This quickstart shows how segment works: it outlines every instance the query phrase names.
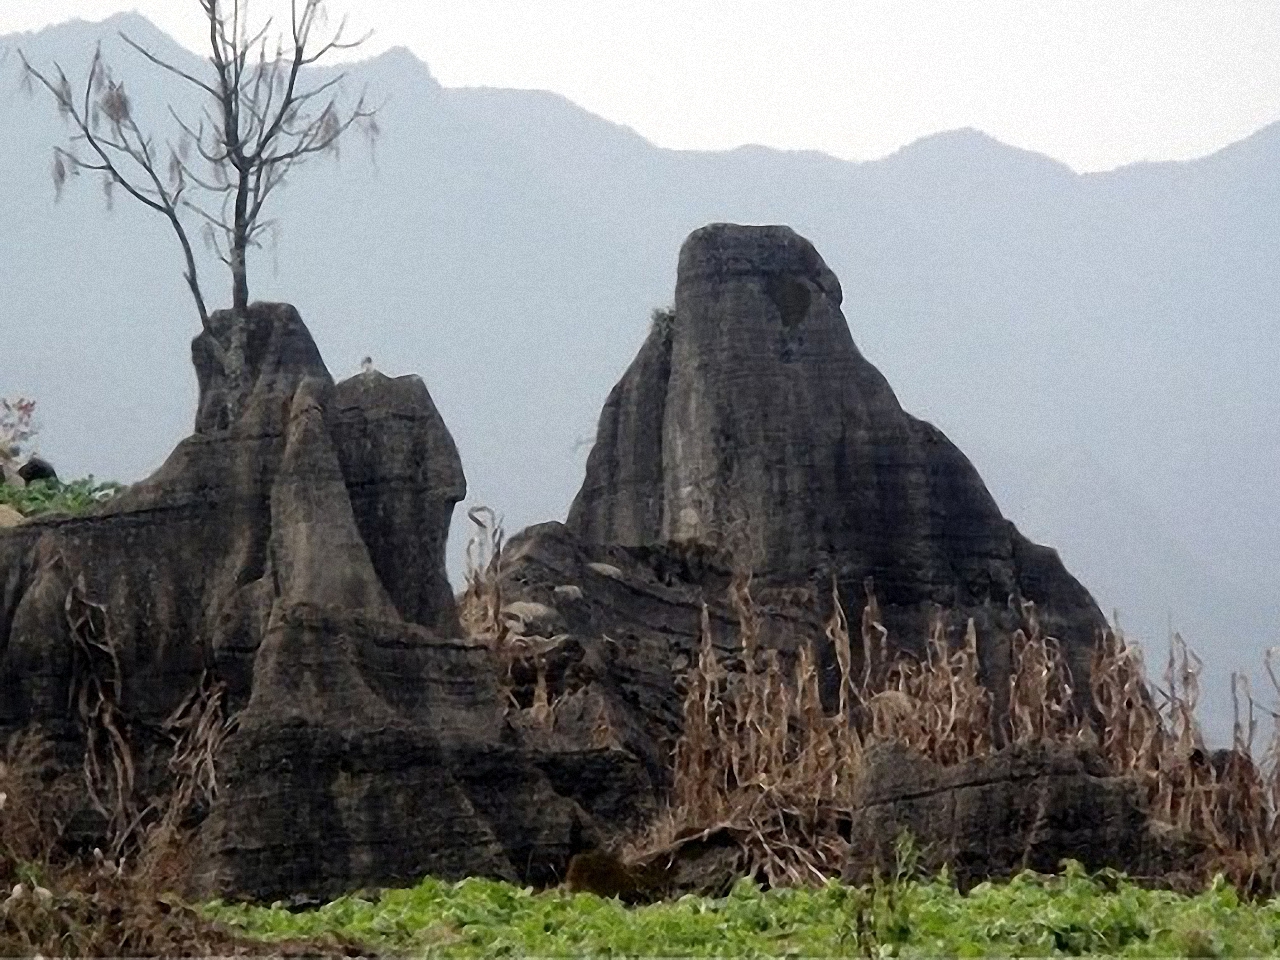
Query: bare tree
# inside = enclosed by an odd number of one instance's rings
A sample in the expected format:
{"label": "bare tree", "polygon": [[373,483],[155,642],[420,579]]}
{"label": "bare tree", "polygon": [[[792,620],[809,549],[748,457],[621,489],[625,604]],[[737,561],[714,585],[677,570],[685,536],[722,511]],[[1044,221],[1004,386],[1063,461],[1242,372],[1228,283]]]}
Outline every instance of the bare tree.
{"label": "bare tree", "polygon": [[[190,225],[198,226],[202,237],[232,273],[232,314],[243,318],[249,302],[247,252],[276,230],[276,222],[263,214],[269,198],[300,162],[337,149],[340,138],[355,125],[371,139],[379,134],[375,112],[362,93],[357,103],[344,107],[337,96],[345,72],[308,84],[303,71],[333,52],[359,47],[368,37],[345,41],[346,20],[328,33],[324,0],[290,0],[288,29],[276,32],[269,17],[259,26],[251,26],[248,0],[196,0],[208,25],[209,69],[192,73],[121,33],[121,39],[149,63],[184,80],[203,101],[197,116],[184,116],[171,103],[166,110],[174,128],[162,140],[141,128],[124,82],[116,78],[98,46],[82,89],[75,89],[59,63],[46,73],[31,64],[19,50],[29,87],[34,80],[50,93],[71,130],[67,144],[55,148],[52,175],[58,196],[69,178],[88,172],[101,174],[108,205],[116,187],[169,221],[185,258],[185,277],[205,330],[213,333],[191,241]],[[208,337],[227,374],[235,379],[244,363],[242,334],[229,345]]]}

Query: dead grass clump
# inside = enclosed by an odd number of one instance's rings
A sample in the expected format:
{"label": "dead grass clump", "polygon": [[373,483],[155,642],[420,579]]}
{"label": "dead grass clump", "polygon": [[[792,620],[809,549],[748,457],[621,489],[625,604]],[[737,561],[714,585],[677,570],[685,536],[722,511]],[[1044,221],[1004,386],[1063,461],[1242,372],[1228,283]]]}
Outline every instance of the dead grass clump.
{"label": "dead grass clump", "polygon": [[504,531],[492,509],[483,506],[470,509],[467,515],[475,527],[466,549],[466,585],[458,600],[459,617],[466,635],[496,649],[505,638],[507,629],[501,615],[502,607],[501,577]]}
{"label": "dead grass clump", "polygon": [[[84,759],[78,771],[57,760],[54,745],[39,730],[29,729],[12,738],[0,768],[0,879],[8,893],[0,895],[0,956],[151,956],[261,953],[261,944],[243,941],[202,918],[170,892],[181,888],[189,863],[192,812],[211,803],[217,788],[216,757],[236,723],[225,715],[225,688],[206,675],[161,728],[173,743],[161,796],[143,799],[126,720],[120,703],[121,673],[105,609],[87,598],[83,579],[74,581],[64,604],[75,655],[71,693],[84,736]],[[68,843],[67,830],[73,816],[91,810],[101,817],[106,849],[84,856]]]}
{"label": "dead grass clump", "polygon": [[49,875],[44,880],[20,882],[0,898],[0,956],[129,957],[222,956],[267,957],[368,956],[368,949],[333,934],[311,940],[268,944],[244,937],[219,924],[210,921],[172,895],[163,893],[125,864],[101,858],[91,865],[77,865]]}
{"label": "dead grass clump", "polygon": [[689,676],[684,708],[685,728],[675,750],[672,801],[666,816],[630,850],[630,859],[651,862],[687,844],[724,832],[738,847],[738,872],[771,885],[813,884],[838,875],[848,848],[838,824],[848,807],[861,753],[861,741],[849,721],[850,690],[848,635],[842,612],[828,624],[828,632],[838,640],[843,712],[828,716],[821,701],[816,657],[810,645],[800,647],[792,670],[786,670],[776,650],[759,650],[760,613],[751,599],[749,576],[735,577],[729,596],[739,618],[739,670],[729,670],[716,654],[709,613],[704,605],[699,656]]}
{"label": "dead grass clump", "polygon": [[62,770],[55,759],[53,745],[37,727],[13,734],[8,743],[0,769],[0,885],[11,886],[25,864],[50,863],[59,855],[66,829],[83,791],[73,776]]}
{"label": "dead grass clump", "polygon": [[[901,742],[938,763],[948,765],[988,752],[991,747],[991,697],[979,678],[976,628],[972,621],[968,623],[963,644],[952,650],[946,638],[943,617],[938,615],[927,642],[923,661],[900,653],[882,669],[867,670],[867,678],[881,677],[878,685],[865,687],[860,697],[865,705],[864,736],[870,741]],[[864,651],[872,651],[866,617],[864,617]],[[883,644],[884,629],[877,621],[872,625]],[[870,594],[867,610],[873,609],[874,594]]]}
{"label": "dead grass clump", "polygon": [[[1161,685],[1148,683],[1140,650],[1116,630],[1101,637],[1091,664],[1091,687],[1096,717],[1093,724],[1100,753],[1118,774],[1131,776],[1140,784],[1149,816],[1194,840],[1204,852],[1198,867],[1205,878],[1221,872],[1246,894],[1271,896],[1280,891],[1280,716],[1273,712],[1274,728],[1270,744],[1259,761],[1255,751],[1258,709],[1247,676],[1232,674],[1234,721],[1231,748],[1215,751],[1208,750],[1197,718],[1202,662],[1178,634],[1172,634]],[[1276,692],[1280,694],[1275,662],[1280,649],[1267,653],[1266,666]]]}
{"label": "dead grass clump", "polygon": [[777,651],[760,649],[760,614],[750,594],[750,576],[738,574],[730,587],[730,600],[737,614],[739,649],[734,664],[723,663],[716,654],[708,611],[704,606],[699,656],[689,676],[684,708],[685,727],[675,749],[671,807],[657,828],[632,848],[632,859],[652,858],[718,832],[730,836],[738,846],[741,872],[771,885],[813,884],[838,876],[849,850],[841,826],[850,816],[867,746],[876,742],[900,741],[941,763],[955,763],[990,750],[992,742],[990,694],[980,681],[976,630],[971,622],[960,645],[949,645],[941,615],[936,619],[921,660],[901,652],[892,656],[872,583],[866,582],[867,600],[860,622],[861,664],[855,665],[848,621],[834,583],[831,614],[825,629],[840,674],[835,709],[829,714],[822,701],[817,658],[811,642],[800,645],[788,670]]}
{"label": "dead grass clump", "polygon": [[1009,722],[1011,742],[1068,742],[1078,739],[1084,728],[1075,708],[1071,676],[1058,641],[1044,633],[1033,603],[1027,602],[1021,605],[1025,626],[1015,631],[1011,643],[1012,662],[1010,674]]}
{"label": "dead grass clump", "polygon": [[1116,771],[1142,776],[1159,769],[1159,756],[1165,741],[1164,723],[1147,683],[1141,649],[1127,642],[1119,629],[1105,632],[1099,639],[1091,661],[1090,681],[1093,703],[1097,716],[1098,748]]}
{"label": "dead grass clump", "polygon": [[34,728],[12,737],[0,768],[0,917],[0,956],[157,956],[246,952],[252,947],[208,923],[165,891],[175,890],[173,868],[179,860],[185,838],[162,819],[137,835],[131,859],[113,859],[96,850],[91,861],[76,856],[65,844],[65,830],[74,811],[91,803],[87,781],[56,763],[53,744]]}
{"label": "dead grass clump", "polygon": [[[490,650],[494,656],[499,677],[499,694],[508,717],[515,726],[546,732],[554,726],[557,702],[551,695],[548,673],[548,656],[564,642],[564,637],[528,635],[519,619],[507,615],[504,605],[501,581],[504,555],[505,537],[502,525],[490,508],[481,506],[468,510],[468,516],[475,527],[466,552],[466,585],[458,599],[459,618],[466,636]],[[534,676],[531,697],[526,686],[526,704],[517,695],[517,674]]]}
{"label": "dead grass clump", "polygon": [[[891,650],[871,582],[860,622],[861,662],[855,664],[848,622],[836,590],[826,631],[840,675],[835,713],[827,713],[819,693],[817,662],[812,644],[801,644],[789,669],[775,650],[760,649],[760,614],[751,599],[749,576],[738,575],[729,594],[738,618],[739,652],[722,661],[714,646],[709,615],[704,606],[699,654],[688,680],[683,733],[676,746],[670,807],[657,826],[629,849],[629,859],[644,862],[718,833],[737,844],[741,873],[771,884],[815,883],[837,874],[847,852],[839,827],[850,813],[866,747],[878,742],[899,742],[945,766],[994,751],[994,727],[1001,722],[1010,743],[1092,744],[1116,773],[1136,779],[1151,818],[1174,828],[1209,852],[1198,866],[1206,877],[1222,871],[1244,891],[1280,893],[1280,713],[1271,713],[1276,727],[1262,763],[1254,760],[1257,709],[1246,677],[1234,677],[1235,731],[1231,750],[1207,751],[1196,716],[1202,663],[1178,635],[1172,636],[1162,687],[1148,683],[1140,650],[1116,631],[1101,636],[1091,662],[1092,711],[1083,713],[1059,642],[1046,634],[1032,604],[1021,605],[1023,624],[1012,636],[1008,715],[993,718],[991,694],[981,681],[976,628],[970,620],[961,644],[949,643],[941,616],[936,617],[921,657]],[[1267,668],[1280,695],[1279,648],[1268,653]]]}
{"label": "dead grass clump", "polygon": [[[1100,752],[1116,772],[1134,777],[1143,789],[1149,814],[1155,819],[1219,847],[1223,846],[1218,806],[1230,800],[1218,789],[1218,774],[1206,749],[1196,714],[1200,691],[1201,662],[1178,635],[1171,637],[1163,687],[1147,683],[1141,653],[1117,631],[1102,637],[1092,659],[1091,689],[1097,715],[1097,739]],[[1232,776],[1239,779],[1241,772],[1233,768]]]}

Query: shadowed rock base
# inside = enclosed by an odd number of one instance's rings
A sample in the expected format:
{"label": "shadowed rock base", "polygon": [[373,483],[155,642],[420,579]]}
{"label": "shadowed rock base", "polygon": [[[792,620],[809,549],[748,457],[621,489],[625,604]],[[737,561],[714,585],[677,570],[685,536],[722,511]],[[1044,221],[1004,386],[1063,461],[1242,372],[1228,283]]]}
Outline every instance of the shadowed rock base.
{"label": "shadowed rock base", "polygon": [[870,752],[861,792],[850,821],[851,856],[844,880],[864,884],[876,874],[891,876],[897,865],[895,843],[903,832],[909,833],[924,869],[934,873],[946,865],[962,890],[987,879],[1008,877],[1023,869],[1056,874],[1066,859],[1076,860],[1091,872],[1107,868],[1122,870],[1135,878],[1176,884],[1180,870],[1189,878],[1196,850],[1189,839],[1148,821],[1134,781],[1113,775],[1098,756],[1086,749],[1039,744],[1016,746],[945,769],[899,746],[881,746]]}

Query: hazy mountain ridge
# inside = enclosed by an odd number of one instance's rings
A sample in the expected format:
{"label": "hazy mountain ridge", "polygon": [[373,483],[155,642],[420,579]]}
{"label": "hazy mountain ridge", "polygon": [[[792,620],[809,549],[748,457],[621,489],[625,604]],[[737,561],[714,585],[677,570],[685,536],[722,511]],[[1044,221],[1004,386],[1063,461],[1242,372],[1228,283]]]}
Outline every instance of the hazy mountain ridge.
{"label": "hazy mountain ridge", "polygon": [[[1132,627],[1159,640],[1169,613],[1221,673],[1257,662],[1262,648],[1280,639],[1280,510],[1272,477],[1280,474],[1280,389],[1273,370],[1280,353],[1280,124],[1195,162],[1142,164],[1089,175],[967,129],[929,136],[879,161],[854,164],[817,154],[749,147],[723,153],[667,151],[548,92],[443,88],[410,52],[397,48],[351,70],[387,101],[375,166],[357,139],[345,146],[340,166],[312,166],[280,198],[279,278],[270,251],[257,256],[255,296],[297,302],[336,375],[347,375],[366,352],[390,373],[421,371],[458,441],[474,497],[506,512],[510,527],[562,515],[582,478],[583,449],[605,396],[644,336],[649,308],[670,301],[678,246],[688,231],[709,221],[786,222],[811,239],[841,278],[855,340],[890,380],[906,408],[937,423],[972,458],[1006,512],[1030,535],[1060,548],[1069,567]],[[41,400],[44,451],[67,472],[135,478],[152,468],[189,426],[194,393],[185,356],[197,327],[168,228],[120,198],[107,215],[96,183],[72,184],[56,206],[47,168],[63,128],[47,98],[23,96],[13,55],[0,68],[0,128],[24,133],[0,139],[0,161],[11,176],[0,197],[0,254],[0,343],[0,393],[28,392]],[[195,65],[199,60],[132,13],[97,25],[78,22],[0,41],[40,62],[62,57],[75,81],[100,35],[138,103],[161,102],[181,82],[157,74],[111,38],[120,28]],[[211,301],[222,301],[225,280],[206,266]]]}

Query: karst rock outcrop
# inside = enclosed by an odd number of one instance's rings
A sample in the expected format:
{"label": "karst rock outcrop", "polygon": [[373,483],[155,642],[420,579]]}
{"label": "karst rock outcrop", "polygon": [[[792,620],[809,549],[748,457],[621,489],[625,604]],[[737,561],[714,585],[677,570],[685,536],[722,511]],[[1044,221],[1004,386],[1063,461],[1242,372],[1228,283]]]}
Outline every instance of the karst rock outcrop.
{"label": "karst rock outcrop", "polygon": [[1194,886],[1195,864],[1205,851],[1201,843],[1149,818],[1140,786],[1133,778],[1118,775],[1088,746],[1041,742],[1015,744],[989,755],[970,758],[952,766],[941,766],[895,743],[879,744],[870,751],[849,824],[849,842],[856,854],[847,862],[844,880],[861,884],[894,871],[898,854],[895,846],[904,833],[911,836],[925,871],[936,872],[945,866],[961,888],[1028,869],[1052,875],[1070,858],[1089,870],[1120,869],[1138,879],[1160,878],[1165,882],[1189,888]]}
{"label": "karst rock outcrop", "polygon": [[[34,519],[0,533],[0,736],[39,724],[73,766],[85,747],[85,723],[76,706],[86,680],[97,680],[134,752],[141,800],[170,780],[174,713],[215,688],[223,691],[222,711],[238,718],[216,761],[218,790],[198,829],[189,885],[197,893],[263,899],[333,895],[362,886],[412,882],[423,876],[486,875],[539,882],[554,880],[574,851],[595,845],[630,814],[653,809],[653,787],[639,760],[612,743],[540,745],[508,720],[491,651],[462,638],[442,556],[453,506],[466,494],[457,450],[421,379],[368,372],[335,386],[300,316],[288,305],[255,304],[237,330],[231,313],[218,314],[192,347],[201,392],[194,435],[181,442],[158,472],[83,516]],[[94,654],[71,633],[68,598],[103,613],[95,637],[114,652]],[[245,367],[229,378],[217,358],[237,336],[243,336]]]}
{"label": "karst rock outcrop", "polygon": [[720,545],[753,570],[759,584],[821,587],[834,577],[855,615],[861,608],[864,580],[871,577],[893,642],[917,647],[939,609],[956,630],[975,619],[988,681],[999,691],[1008,672],[1007,635],[1021,623],[1021,603],[1034,602],[1046,631],[1061,639],[1076,677],[1086,677],[1089,653],[1105,621],[1089,593],[1067,572],[1054,550],[1030,542],[1003,516],[972,464],[937,428],[904,412],[885,378],[857,349],[841,309],[841,284],[810,243],[787,227],[714,224],[692,233],[680,252],[674,314],[657,318],[643,348],[605,403],[585,480],[568,516],[567,529],[584,543],[651,549],[691,540]]}
{"label": "karst rock outcrop", "polygon": [[507,601],[545,605],[563,622],[566,639],[550,657],[552,687],[588,684],[598,690],[622,742],[659,780],[679,727],[682,675],[697,658],[703,603],[708,605],[713,640],[724,658],[737,654],[737,614],[726,595],[734,570],[751,569],[763,644],[790,658],[804,642],[815,642],[825,699],[835,697],[840,674],[822,625],[832,610],[833,582],[855,627],[871,580],[892,645],[918,652],[939,615],[956,642],[974,620],[983,680],[991,691],[996,719],[1007,711],[1012,634],[1025,623],[1028,602],[1047,633],[1060,639],[1078,697],[1087,697],[1089,660],[1105,621],[1091,595],[1067,572],[1054,550],[1029,542],[1001,512],[972,464],[939,430],[903,411],[886,379],[858,351],[841,308],[841,285],[810,243],[787,227],[715,224],[693,232],[680,252],[674,311],[659,311],[640,352],[605,402],[585,479],[566,522],[534,526],[510,540],[502,577]]}
{"label": "karst rock outcrop", "polygon": [[[1061,641],[1078,692],[1087,690],[1088,657],[1105,620],[1053,551],[1029,542],[1003,517],[973,466],[937,429],[903,412],[885,378],[859,354],[841,310],[841,286],[811,245],[788,228],[714,225],[692,233],[681,250],[674,311],[657,315],[648,339],[605,405],[584,483],[565,523],[542,523],[513,536],[499,556],[485,598],[498,620],[467,639],[443,564],[450,517],[467,489],[454,443],[422,380],[367,372],[335,385],[298,313],[289,305],[255,304],[243,318],[220,312],[192,345],[200,393],[195,428],[154,475],[80,516],[32,518],[0,532],[0,736],[39,725],[70,769],[78,769],[92,725],[108,714],[136,751],[138,803],[185,774],[173,766],[189,729],[223,729],[198,710],[232,724],[213,759],[217,788],[192,815],[191,893],[267,900],[318,897],[434,876],[485,875],[538,883],[558,880],[574,853],[614,843],[652,819],[669,784],[687,677],[705,632],[725,663],[738,653],[742,574],[750,569],[759,643],[789,664],[812,641],[825,700],[840,676],[824,627],[837,590],[855,626],[871,582],[893,644],[918,650],[937,616],[956,637],[974,620],[982,678],[1000,718],[1008,695],[1012,636],[1033,603],[1039,623]],[[895,826],[941,828],[933,810],[952,810],[944,843],[978,875],[1071,850],[1134,849],[1135,864],[1150,861],[1145,841],[1115,846],[1137,814],[1125,785],[1057,755],[1031,764],[998,758],[943,772],[912,765],[867,783],[852,829],[881,841]],[[985,862],[981,798],[999,797],[1025,815],[1024,780],[1045,780],[1055,822],[1074,824],[1045,836],[1034,816]],[[109,826],[84,810],[72,832],[89,844]],[[1109,820],[1089,832],[1090,810]]]}

